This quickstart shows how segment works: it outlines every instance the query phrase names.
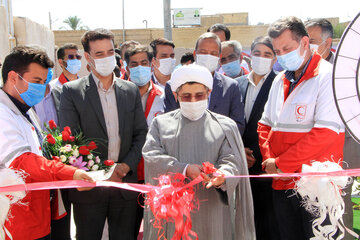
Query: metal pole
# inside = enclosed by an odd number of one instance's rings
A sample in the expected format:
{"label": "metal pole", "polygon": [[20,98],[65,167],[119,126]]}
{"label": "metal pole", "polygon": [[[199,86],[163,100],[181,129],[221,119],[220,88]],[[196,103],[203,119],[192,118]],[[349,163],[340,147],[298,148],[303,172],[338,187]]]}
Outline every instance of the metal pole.
{"label": "metal pole", "polygon": [[147,20],[143,20],[143,24],[144,22],[147,30],[148,27],[148,21]]}
{"label": "metal pole", "polygon": [[167,40],[172,40],[172,36],[171,19],[171,0],[163,0],[164,14],[164,38],[169,39]]}
{"label": "metal pole", "polygon": [[126,0],[122,0],[122,14],[123,28],[123,32],[122,30],[123,36],[123,42],[125,42],[125,21],[124,12],[125,14],[124,7],[124,1]]}
{"label": "metal pole", "polygon": [[51,31],[52,29],[52,23],[51,14],[49,11],[49,27]]}

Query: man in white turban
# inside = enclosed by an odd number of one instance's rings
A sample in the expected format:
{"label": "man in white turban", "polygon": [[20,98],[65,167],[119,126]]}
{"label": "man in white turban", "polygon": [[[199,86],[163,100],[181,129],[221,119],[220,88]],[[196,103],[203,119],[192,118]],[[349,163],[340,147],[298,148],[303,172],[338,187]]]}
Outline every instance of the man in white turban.
{"label": "man in white turban", "polygon": [[[206,176],[207,185],[199,184],[195,191],[196,198],[200,199],[200,207],[191,214],[192,222],[192,230],[198,234],[199,239],[215,239],[219,240],[240,239],[244,240],[255,239],[252,198],[249,179],[227,178],[223,176],[228,176],[248,174],[247,166],[243,144],[235,122],[229,118],[207,110],[209,97],[213,84],[212,74],[204,67],[193,64],[181,67],[173,72],[171,79],[171,87],[175,97],[180,104],[180,109],[156,117],[151,124],[143,150],[143,155],[145,162],[145,182],[152,184],[157,184],[156,178],[164,174],[181,173],[191,180],[199,176],[202,172],[201,163],[206,162],[213,163],[219,173],[211,178]],[[158,229],[154,228],[151,223],[152,216],[149,210],[145,212],[145,220],[144,239],[157,239]],[[169,222],[164,224],[164,237],[170,240],[174,233],[174,223]]]}

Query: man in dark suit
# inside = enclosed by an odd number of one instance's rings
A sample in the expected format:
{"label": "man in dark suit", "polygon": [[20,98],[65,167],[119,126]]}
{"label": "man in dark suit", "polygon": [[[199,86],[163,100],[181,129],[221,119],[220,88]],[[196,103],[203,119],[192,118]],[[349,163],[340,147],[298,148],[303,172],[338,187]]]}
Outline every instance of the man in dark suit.
{"label": "man in dark suit", "polygon": [[[60,127],[70,126],[73,131],[81,130],[86,138],[95,139],[103,143],[98,145],[97,151],[101,160],[111,159],[117,163],[110,180],[137,183],[137,165],[141,158],[141,150],[144,143],[147,131],[147,125],[141,103],[141,98],[137,86],[130,82],[117,79],[112,72],[115,66],[114,35],[109,31],[102,28],[87,32],[82,36],[81,41],[84,48],[84,55],[91,69],[90,75],[68,83],[63,86],[60,105]],[[69,191],[69,199],[73,203],[74,217],[77,231],[76,236],[78,240],[101,240],[105,220],[108,219],[109,233],[109,239],[134,239],[134,228],[136,213],[137,197],[138,193],[110,188],[96,188],[84,194],[73,191]]]}
{"label": "man in dark suit", "polygon": [[[210,96],[208,109],[212,111],[229,117],[235,121],[241,134],[243,134],[245,126],[244,106],[242,102],[242,97],[237,82],[230,78],[216,72],[214,71],[218,68],[219,62],[219,58],[221,51],[221,43],[219,38],[213,33],[208,32],[199,37],[196,43],[194,54],[196,64],[206,67],[213,75],[213,89]],[[167,83],[165,89],[165,113],[179,108],[179,104],[175,99],[174,95],[171,90],[169,83]]]}
{"label": "man in dark suit", "polygon": [[[273,65],[276,61],[275,53],[272,46],[270,38],[266,37],[260,37],[255,39],[251,46],[252,64],[252,70],[249,74],[236,79],[239,84],[241,92],[244,97],[246,124],[245,130],[243,135],[243,139],[249,171],[249,173],[257,175],[263,173],[261,165],[262,161],[262,156],[259,147],[259,139],[257,131],[258,122],[261,118],[268,95],[273,81],[276,75],[272,69]],[[256,239],[271,239],[275,240],[280,239],[277,227],[274,223],[274,214],[272,200],[272,194],[271,179],[260,179],[250,178],[253,197],[256,234]]]}

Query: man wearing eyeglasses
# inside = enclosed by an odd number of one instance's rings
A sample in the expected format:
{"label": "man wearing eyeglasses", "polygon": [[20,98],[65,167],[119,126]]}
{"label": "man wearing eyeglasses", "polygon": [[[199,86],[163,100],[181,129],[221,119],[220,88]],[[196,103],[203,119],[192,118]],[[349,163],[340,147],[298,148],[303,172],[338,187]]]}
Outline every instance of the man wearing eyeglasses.
{"label": "man wearing eyeglasses", "polygon": [[[209,96],[213,87],[213,78],[209,70],[202,66],[193,64],[181,67],[174,71],[171,77],[171,89],[180,104],[180,109],[156,117],[150,127],[143,150],[143,155],[145,163],[145,183],[157,184],[157,179],[160,175],[174,173],[181,173],[190,179],[195,179],[202,174],[207,185],[199,184],[195,194],[199,200],[207,199],[201,202],[200,207],[192,215],[192,230],[196,232],[199,239],[215,239],[219,240],[236,239],[255,239],[253,216],[253,207],[249,179],[225,179],[225,176],[229,176],[248,173],[243,144],[235,122],[229,118],[207,110]],[[144,239],[151,240],[158,239],[158,229],[152,226],[150,211],[145,211]],[[217,174],[211,175],[205,175],[200,165],[204,162],[211,162],[217,169]],[[175,228],[173,223],[165,223],[163,236],[168,239],[173,236]],[[235,199],[237,212],[235,223],[231,217],[233,209],[228,206],[229,202],[233,203]],[[232,229],[232,222],[236,227]]]}
{"label": "man wearing eyeglasses", "polygon": [[67,82],[78,79],[78,73],[81,67],[81,56],[76,45],[72,43],[67,43],[58,49],[57,54],[58,62],[63,71],[59,78],[52,80],[47,86],[44,99],[34,107],[36,112],[39,117],[42,129],[45,130],[44,123],[48,123],[49,120],[54,120],[56,124],[58,124],[59,114],[60,96],[62,85]]}
{"label": "man wearing eyeglasses", "polygon": [[67,82],[78,79],[78,72],[80,71],[81,67],[81,62],[82,56],[81,56],[79,51],[77,45],[72,43],[67,43],[58,49],[57,54],[58,62],[62,70],[62,74],[60,75],[58,79],[54,79],[52,82],[53,87],[55,85],[60,87]]}

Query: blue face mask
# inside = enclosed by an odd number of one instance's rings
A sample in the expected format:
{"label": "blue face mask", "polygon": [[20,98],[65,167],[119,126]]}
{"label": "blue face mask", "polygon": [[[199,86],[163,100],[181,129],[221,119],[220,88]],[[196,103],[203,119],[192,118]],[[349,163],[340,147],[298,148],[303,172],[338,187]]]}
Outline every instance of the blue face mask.
{"label": "blue face mask", "polygon": [[300,56],[300,53],[301,41],[300,44],[298,48],[286,54],[279,56],[278,54],[277,57],[279,63],[283,68],[284,69],[290,71],[295,71],[299,69],[302,64],[303,63],[306,52],[305,50],[302,56]]}
{"label": "blue face mask", "polygon": [[123,61],[123,69],[126,69],[127,65],[126,61],[124,59]]}
{"label": "blue face mask", "polygon": [[70,72],[70,73],[74,75],[78,73],[80,71],[81,67],[81,61],[77,59],[70,59],[66,61],[67,63],[67,65],[66,70]]}
{"label": "blue face mask", "polygon": [[47,79],[45,83],[46,86],[50,81],[51,81],[53,76],[53,72],[52,68],[48,68],[48,72]]}
{"label": "blue face mask", "polygon": [[41,101],[44,97],[46,89],[46,84],[41,84],[31,83],[22,78],[18,73],[18,76],[23,80],[28,83],[28,88],[24,93],[20,93],[14,84],[14,87],[19,94],[20,96],[29,107],[32,107]]}
{"label": "blue face mask", "polygon": [[151,77],[151,69],[150,67],[142,66],[136,66],[138,67],[129,68],[130,72],[130,80],[136,84],[138,86],[143,86],[147,84],[150,81]]}
{"label": "blue face mask", "polygon": [[223,63],[222,68],[226,75],[232,78],[236,77],[240,74],[241,68],[240,63],[240,59],[238,59],[238,60],[230,62],[231,63],[224,64]]}

